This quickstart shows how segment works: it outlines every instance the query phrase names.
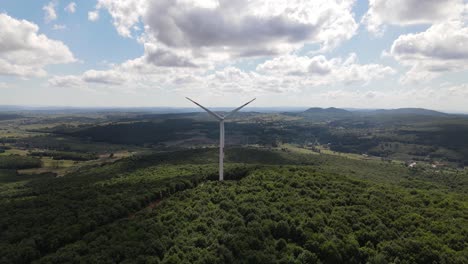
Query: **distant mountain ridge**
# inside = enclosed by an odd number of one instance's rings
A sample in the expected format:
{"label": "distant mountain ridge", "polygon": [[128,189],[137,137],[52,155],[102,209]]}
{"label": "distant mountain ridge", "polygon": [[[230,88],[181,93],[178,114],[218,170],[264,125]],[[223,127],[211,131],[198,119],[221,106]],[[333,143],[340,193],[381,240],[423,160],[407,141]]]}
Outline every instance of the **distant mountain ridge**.
{"label": "distant mountain ridge", "polygon": [[420,108],[408,108],[386,109],[381,109],[363,110],[359,109],[353,110],[347,110],[339,108],[332,107],[328,108],[312,107],[297,114],[297,115],[309,118],[320,119],[330,119],[344,118],[353,116],[357,117],[386,115],[384,116],[393,115],[401,115],[424,116],[429,116],[438,117],[449,116],[450,114],[445,113],[433,110],[426,109]]}
{"label": "distant mountain ridge", "polygon": [[[327,108],[313,107],[309,108],[305,107],[247,107],[244,112],[277,113],[284,113],[292,115],[305,115],[318,116],[331,115],[336,116],[345,115],[347,116],[361,114],[405,114],[431,116],[466,115],[467,113],[447,113],[421,108],[407,108],[385,109],[370,109],[348,108],[341,108],[331,107]],[[9,114],[17,113],[21,114],[25,113],[36,112],[47,114],[96,113],[107,113],[118,112],[162,114],[185,113],[202,112],[203,110],[192,107],[76,107],[54,106],[27,106],[5,105],[0,105],[0,112],[6,112]],[[211,109],[215,111],[230,111],[237,106],[230,107],[212,107]]]}
{"label": "distant mountain ridge", "polygon": [[449,114],[433,110],[426,109],[422,108],[407,108],[385,109],[381,109],[363,110],[359,109],[351,110],[347,110],[333,107],[325,108],[316,107],[312,107],[301,113],[305,114],[343,114],[348,115],[354,113],[380,114],[405,114],[420,115],[441,116],[445,116],[449,115]]}
{"label": "distant mountain ridge", "polygon": [[449,114],[433,110],[426,109],[422,108],[400,108],[396,109],[382,109],[374,110],[373,112],[377,114],[406,114],[417,115],[436,116],[445,116],[449,115]]}

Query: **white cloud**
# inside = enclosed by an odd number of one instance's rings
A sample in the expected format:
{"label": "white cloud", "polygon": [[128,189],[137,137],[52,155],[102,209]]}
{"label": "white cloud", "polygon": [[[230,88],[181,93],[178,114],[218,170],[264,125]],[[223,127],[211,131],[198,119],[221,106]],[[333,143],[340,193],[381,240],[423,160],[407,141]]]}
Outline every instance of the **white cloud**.
{"label": "white cloud", "polygon": [[207,0],[203,1],[187,0],[135,0],[121,1],[99,0],[96,9],[107,9],[113,18],[113,22],[119,34],[126,37],[132,37],[132,28],[139,23],[143,23],[145,31],[141,37],[144,43],[151,43],[161,49],[174,54],[191,54],[188,57],[222,61],[235,58],[261,56],[269,56],[288,53],[302,48],[304,44],[318,44],[322,50],[332,49],[352,37],[356,32],[358,26],[351,11],[355,0],[318,0],[314,1],[292,0],[273,1],[261,0],[241,0],[237,1],[223,0]]}
{"label": "white cloud", "polygon": [[201,71],[190,68],[177,67],[173,68],[169,67],[160,67],[147,62],[145,56],[127,61],[121,64],[113,65],[107,70],[89,70],[80,75],[55,76],[49,79],[49,84],[60,87],[75,87],[98,88],[106,88],[120,89],[124,90],[129,89],[146,87],[151,84],[153,89],[158,87],[173,88],[175,78],[184,78],[184,76],[195,75],[201,74]]}
{"label": "white cloud", "polygon": [[45,13],[44,18],[45,22],[48,23],[52,21],[57,19],[57,15],[55,10],[56,4],[57,3],[53,2],[54,1],[50,2],[41,9],[43,9]]}
{"label": "white cloud", "polygon": [[383,78],[394,73],[392,68],[376,64],[357,64],[356,56],[353,54],[344,60],[340,58],[328,59],[322,56],[316,56],[311,58],[288,55],[273,59],[258,66],[256,71],[244,71],[238,68],[230,66],[212,72],[205,68],[193,67],[169,67],[152,64],[147,62],[146,55],[112,67],[108,70],[102,71],[88,71],[78,76],[55,77],[50,80],[50,84],[57,86],[101,87],[99,86],[122,88],[130,85],[135,88],[148,87],[174,90],[195,91],[203,93],[207,92],[216,94],[223,93],[246,92],[268,93],[297,92],[324,85],[364,85],[374,80]]}
{"label": "white cloud", "polygon": [[54,24],[52,28],[54,30],[65,30],[67,28],[66,25],[60,24]]}
{"label": "white cloud", "polygon": [[[322,50],[330,49],[351,38],[355,33],[358,26],[351,11],[355,0],[328,0],[306,1],[299,0],[277,1],[256,0],[250,1],[207,0],[203,1],[187,0],[131,0],[123,1],[99,0],[94,11],[89,13],[89,20],[97,19],[99,10],[106,9],[112,17],[114,25],[118,33],[125,37],[132,37],[132,34],[140,34],[137,39],[144,47],[144,56],[120,65],[131,64],[139,71],[154,72],[168,71],[182,73],[182,77],[173,77],[174,81],[170,81],[168,76],[161,76],[160,84],[172,87],[182,81],[195,80],[200,84],[200,78],[184,78],[186,72],[202,72],[207,80],[206,71],[220,64],[231,63],[235,60],[258,56],[269,56],[284,55],[300,49],[306,44],[318,44]],[[231,90],[245,79],[246,87],[262,90],[258,83],[264,84],[264,90],[282,90],[274,85],[286,86],[293,90],[297,88],[291,80],[284,81],[260,73],[236,72],[234,67],[209,77],[215,80],[221,75],[238,76],[237,83],[231,82]],[[88,85],[92,85],[81,75],[79,80]],[[136,30],[141,22],[143,26],[143,33]],[[140,75],[136,74],[129,74],[140,81]],[[310,67],[320,67],[312,61]],[[361,81],[362,76],[352,77]],[[221,87],[228,89],[226,85],[220,83]],[[346,81],[353,82],[349,75]],[[249,86],[247,82],[256,82]],[[119,71],[118,66],[112,70]]]}
{"label": "white cloud", "polygon": [[48,82],[50,85],[58,87],[79,87],[83,85],[83,83],[81,79],[79,77],[75,76],[54,76],[49,79]]}
{"label": "white cloud", "polygon": [[422,80],[430,81],[444,73],[464,71],[468,69],[468,35],[468,28],[466,24],[468,20],[468,4],[462,0],[448,0],[444,1],[436,0],[421,1],[417,0],[370,0],[368,12],[362,20],[370,31],[378,34],[382,34],[386,25],[397,25],[402,26],[422,24],[430,25],[428,29],[419,33],[412,33],[400,35],[393,43],[389,51],[384,51],[383,55],[392,57],[402,65],[409,68],[408,72],[400,79],[402,83],[418,82]]}
{"label": "white cloud", "polygon": [[174,49],[187,49],[200,54],[215,52],[223,52],[229,54],[230,58],[260,56],[268,56],[287,53],[300,48],[306,43],[313,43],[320,44],[323,49],[332,48],[353,36],[357,28],[351,9],[354,1],[328,1],[323,0],[313,1],[269,1],[263,0],[249,1],[245,0],[239,1],[218,1],[218,5],[212,8],[201,7],[191,1],[167,1],[152,1],[143,19],[148,28],[147,32],[153,36],[160,43]]}
{"label": "white cloud", "polygon": [[88,83],[94,83],[112,85],[119,85],[124,84],[127,80],[124,73],[123,72],[111,71],[105,71],[87,70],[82,76],[82,80]]}
{"label": "white cloud", "polygon": [[96,9],[96,11],[92,11],[88,12],[88,20],[93,22],[98,20],[99,18],[99,13]]}
{"label": "white cloud", "polygon": [[[108,70],[89,70],[80,75],[57,76],[50,79],[49,83],[54,86],[123,89],[147,88],[156,89],[207,92],[216,94],[241,92],[276,93],[289,91],[300,92],[307,89],[328,85],[364,85],[395,73],[394,69],[378,64],[359,64],[354,53],[346,58],[327,58],[321,55],[312,57],[292,55],[306,44],[317,44],[324,51],[333,48],[352,37],[356,33],[357,25],[352,12],[353,0],[325,0],[309,1],[293,0],[289,1],[243,0],[238,1],[218,0],[197,1],[193,0],[134,0],[122,1],[98,0],[94,14],[105,8],[110,14],[117,32],[124,37],[131,37],[139,33],[138,40],[144,47],[144,53],[141,57],[119,64],[110,66]],[[246,71],[233,66],[225,66],[254,56],[273,57],[252,71]],[[366,93],[366,98],[376,97],[376,93]],[[143,32],[136,31],[134,27],[138,27],[142,26]]]}
{"label": "white cloud", "polygon": [[66,12],[71,13],[75,13],[76,11],[76,3],[74,2],[70,2],[64,9]]}
{"label": "white cloud", "polygon": [[42,34],[38,34],[39,29],[37,25],[25,20],[18,20],[7,15],[8,14],[0,14],[0,46],[0,75],[13,75],[25,77],[38,76],[43,76],[47,74],[44,68],[47,65],[68,63],[76,61],[73,55],[66,45],[59,41],[53,40]]}
{"label": "white cloud", "polygon": [[463,12],[464,6],[463,0],[408,0],[369,0],[369,9],[362,21],[370,32],[381,34],[386,24],[402,26],[420,24],[431,24],[441,22],[451,18],[454,19],[459,18]]}
{"label": "white cloud", "polygon": [[113,23],[118,33],[123,36],[127,37],[131,37],[131,28],[138,23],[142,15],[146,12],[148,5],[149,0],[98,0],[96,7],[97,10],[102,9],[107,9],[113,19]]}
{"label": "white cloud", "polygon": [[157,66],[176,67],[198,67],[193,61],[193,59],[190,54],[180,52],[177,55],[176,51],[172,51],[169,49],[163,47],[159,47],[151,43],[145,43],[145,56],[146,62]]}
{"label": "white cloud", "polygon": [[0,82],[0,89],[3,89],[7,88],[7,84],[3,82]]}
{"label": "white cloud", "polygon": [[260,73],[275,76],[280,79],[289,80],[296,83],[298,87],[305,86],[311,87],[323,85],[338,84],[366,84],[373,80],[384,78],[395,73],[392,68],[378,64],[358,64],[356,54],[352,54],[344,60],[340,58],[335,58],[328,60],[325,56],[321,55],[313,57],[301,57],[293,55],[280,56],[257,66],[257,71]]}
{"label": "white cloud", "polygon": [[108,86],[122,85],[128,82],[127,78],[122,73],[112,70],[102,71],[90,70],[85,72],[79,76],[70,75],[62,76],[55,76],[49,79],[49,84],[59,87],[86,87],[99,85]]}
{"label": "white cloud", "polygon": [[430,80],[445,72],[454,72],[468,70],[468,28],[461,21],[452,21],[433,25],[425,31],[420,33],[402,35],[394,41],[389,53],[394,58],[403,65],[410,67],[410,69],[402,81],[409,81]]}

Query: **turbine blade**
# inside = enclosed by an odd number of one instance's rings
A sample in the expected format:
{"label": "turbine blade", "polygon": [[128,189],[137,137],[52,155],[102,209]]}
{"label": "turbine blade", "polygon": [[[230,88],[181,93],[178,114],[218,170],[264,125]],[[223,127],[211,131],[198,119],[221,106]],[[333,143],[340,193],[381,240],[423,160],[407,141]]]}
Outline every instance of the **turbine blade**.
{"label": "turbine blade", "polygon": [[253,99],[239,107],[235,109],[226,115],[225,118],[226,118],[234,114],[240,110],[244,107],[249,104],[255,100],[257,99],[255,98]]}
{"label": "turbine blade", "polygon": [[224,119],[225,118],[211,111],[205,107],[196,102],[191,99],[187,97],[185,98],[187,99],[200,107],[210,114],[214,117],[220,121]]}

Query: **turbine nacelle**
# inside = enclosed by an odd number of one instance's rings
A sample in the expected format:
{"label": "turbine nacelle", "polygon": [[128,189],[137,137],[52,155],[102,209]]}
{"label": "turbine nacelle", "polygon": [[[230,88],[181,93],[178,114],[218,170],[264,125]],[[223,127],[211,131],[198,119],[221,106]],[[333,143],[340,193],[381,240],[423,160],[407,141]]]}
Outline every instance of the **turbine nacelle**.
{"label": "turbine nacelle", "polygon": [[219,146],[220,150],[219,155],[219,181],[223,181],[224,177],[223,172],[224,148],[224,120],[239,111],[244,107],[256,99],[256,98],[253,99],[239,107],[233,110],[226,115],[224,116],[220,114],[218,114],[212,111],[191,99],[187,97],[185,98],[187,99],[200,107],[220,122],[220,141]]}
{"label": "turbine nacelle", "polygon": [[233,110],[225,116],[216,113],[203,106],[202,105],[187,97],[185,98],[197,105],[203,109],[212,116],[219,121],[221,121],[231,116],[240,110],[247,105],[257,99],[255,98],[253,99],[239,107]]}

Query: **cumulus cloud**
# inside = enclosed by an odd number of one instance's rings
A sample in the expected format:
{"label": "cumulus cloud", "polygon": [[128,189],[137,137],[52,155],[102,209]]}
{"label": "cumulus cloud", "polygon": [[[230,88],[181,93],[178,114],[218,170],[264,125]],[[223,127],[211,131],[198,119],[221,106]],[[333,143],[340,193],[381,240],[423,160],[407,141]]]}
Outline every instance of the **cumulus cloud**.
{"label": "cumulus cloud", "polygon": [[97,11],[92,11],[88,12],[88,20],[94,22],[98,20],[99,18],[99,12]]}
{"label": "cumulus cloud", "polygon": [[125,83],[126,79],[124,74],[120,72],[112,71],[104,71],[88,70],[83,74],[82,79],[84,81],[90,83],[96,83],[112,85],[119,85]]}
{"label": "cumulus cloud", "polygon": [[112,71],[100,71],[90,70],[80,75],[76,75],[54,76],[48,80],[48,85],[57,87],[62,88],[76,88],[85,91],[94,93],[99,92],[99,93],[106,92],[112,92],[114,93],[119,91],[124,93],[131,92],[132,88],[131,84],[127,83],[124,76],[116,76],[116,73]]}
{"label": "cumulus cloud", "polygon": [[193,77],[194,80],[198,78],[194,76],[200,75],[202,71],[195,68],[173,67],[158,66],[147,62],[146,55],[138,58],[126,61],[124,63],[110,66],[109,70],[89,70],[80,75],[55,76],[49,79],[49,84],[54,86],[63,87],[75,87],[94,88],[107,87],[115,89],[125,89],[131,87],[139,88],[151,86],[153,88],[163,87],[168,88],[174,88],[176,78],[179,81],[184,78]]}
{"label": "cumulus cloud", "polygon": [[168,67],[147,63],[146,55],[113,67],[106,71],[90,71],[78,76],[55,77],[51,79],[50,84],[58,86],[92,86],[96,85],[113,86],[122,86],[140,84],[146,87],[156,87],[175,90],[181,89],[201,92],[220,93],[245,92],[264,92],[268,93],[295,92],[320,86],[340,84],[345,85],[355,84],[362,85],[374,80],[383,78],[394,73],[394,70],[389,67],[376,64],[359,64],[354,53],[345,59],[338,58],[328,59],[323,56],[303,57],[292,55],[282,56],[268,61],[258,66],[255,71],[245,71],[233,66],[229,66],[215,71],[211,71],[197,67]]}
{"label": "cumulus cloud", "polygon": [[418,0],[369,0],[369,9],[362,21],[370,32],[381,34],[386,24],[403,26],[407,25],[424,24],[431,24],[445,21],[449,18],[459,18],[463,12],[464,6],[463,0],[426,0],[422,1]]}
{"label": "cumulus cloud", "polygon": [[58,87],[67,87],[65,88],[74,87],[79,87],[83,85],[83,83],[81,79],[77,76],[67,75],[69,76],[54,76],[49,79],[48,82],[50,85]]}
{"label": "cumulus cloud", "polygon": [[358,83],[366,84],[375,79],[381,79],[395,73],[392,68],[378,64],[359,64],[355,54],[351,54],[348,58],[344,59],[340,58],[334,58],[329,60],[322,55],[311,57],[291,55],[282,56],[275,58],[257,66],[257,71],[263,74],[275,76],[285,79],[296,81],[298,86],[302,85],[315,86],[341,83],[346,85]]}
{"label": "cumulus cloud", "polygon": [[56,7],[56,3],[54,2],[50,2],[41,9],[43,9],[45,13],[44,18],[45,22],[48,23],[52,21],[57,19],[57,16],[55,8]]}
{"label": "cumulus cloud", "polygon": [[468,28],[461,21],[451,21],[446,23],[435,24],[425,31],[420,33],[402,35],[395,40],[390,50],[389,54],[403,65],[411,68],[402,81],[408,81],[429,80],[445,72],[452,72],[468,70]]}
{"label": "cumulus cloud", "polygon": [[60,64],[74,62],[75,58],[66,45],[59,41],[53,40],[42,34],[38,34],[39,29],[37,25],[25,20],[18,20],[9,16],[10,15],[0,13],[0,45],[0,75],[13,75],[25,77],[38,76],[42,76],[46,75],[45,66],[52,64]]}
{"label": "cumulus cloud", "polygon": [[176,67],[197,67],[196,64],[192,60],[190,54],[178,54],[168,49],[163,47],[159,47],[151,43],[145,43],[145,58],[147,62],[157,66]]}
{"label": "cumulus cloud", "polygon": [[448,0],[444,1],[434,0],[421,1],[415,0],[369,0],[369,10],[362,20],[370,32],[382,34],[386,25],[397,25],[401,26],[421,24],[428,24],[429,28],[423,32],[400,35],[393,43],[389,51],[383,51],[384,55],[392,57],[402,65],[409,68],[408,72],[400,79],[402,83],[418,82],[422,80],[431,80],[447,72],[456,72],[468,70],[468,53],[466,47],[468,43],[468,29],[466,25],[468,21],[467,4],[464,0]]}
{"label": "cumulus cloud", "polygon": [[66,12],[71,13],[75,13],[76,11],[76,3],[74,2],[70,2],[64,9]]}
{"label": "cumulus cloud", "polygon": [[[354,35],[358,27],[352,11],[354,0],[321,0],[311,1],[293,0],[285,1],[249,0],[230,1],[226,0],[112,0],[99,0],[93,12],[107,10],[111,16],[117,32],[124,37],[135,37],[144,46],[144,54],[140,57],[112,66],[107,70],[90,70],[80,75],[60,76],[49,79],[50,84],[57,86],[115,87],[138,86],[177,90],[184,89],[218,93],[225,92],[273,92],[298,91],[324,85],[339,84],[348,85],[353,84],[364,85],[374,80],[383,78],[394,73],[394,69],[378,64],[359,64],[355,53],[346,58],[328,58],[322,55],[313,57],[292,55],[307,44],[316,44],[323,51],[334,48]],[[241,60],[245,61],[252,57],[265,57],[270,58],[250,72],[237,67],[220,65],[232,65]],[[142,25],[143,32],[135,31]]]}
{"label": "cumulus cloud", "polygon": [[302,47],[304,43],[319,43],[324,48],[331,48],[348,39],[354,35],[357,26],[351,11],[353,1],[277,1],[273,2],[261,0],[251,1],[232,1],[222,0],[216,5],[210,8],[198,5],[192,1],[167,1],[152,1],[143,21],[149,27],[148,32],[154,36],[160,43],[172,48],[189,49],[195,52],[206,53],[215,50],[227,52],[232,57],[269,56],[275,54],[283,54]]}
{"label": "cumulus cloud", "polygon": [[140,23],[145,25],[145,30],[143,38],[147,43],[150,38],[153,44],[174,54],[183,53],[191,53],[191,57],[206,58],[224,60],[228,58],[235,58],[284,54],[301,48],[308,43],[317,44],[324,50],[333,48],[352,37],[355,33],[358,26],[351,11],[355,0],[319,0],[313,1],[291,0],[286,1],[248,0],[233,1],[227,0],[207,0],[203,1],[187,0],[133,0],[121,1],[99,0],[96,9],[106,9],[112,17],[114,25],[120,35],[127,37],[132,37],[132,28]]}
{"label": "cumulus cloud", "polygon": [[131,37],[131,30],[133,26],[137,24],[140,20],[141,16],[146,12],[148,8],[148,4],[149,0],[98,0],[96,7],[97,10],[102,9],[106,9],[113,18],[113,24],[119,34],[125,37]]}
{"label": "cumulus cloud", "polygon": [[73,75],[59,76],[55,76],[49,79],[49,84],[60,87],[86,87],[95,85],[110,86],[121,86],[126,84],[132,81],[131,76],[127,73],[120,71],[117,69],[112,69],[110,70],[90,70],[86,71],[81,75],[77,76]]}

